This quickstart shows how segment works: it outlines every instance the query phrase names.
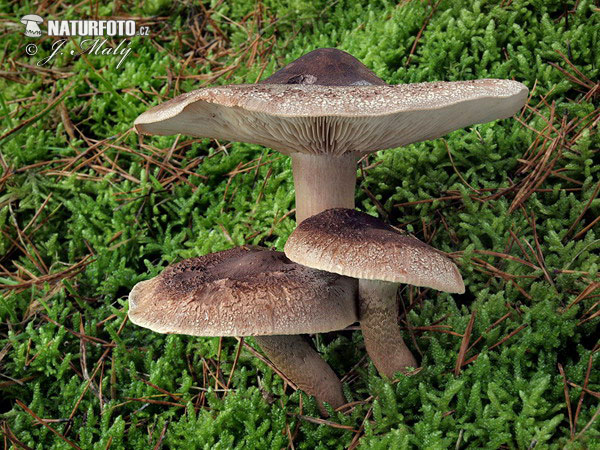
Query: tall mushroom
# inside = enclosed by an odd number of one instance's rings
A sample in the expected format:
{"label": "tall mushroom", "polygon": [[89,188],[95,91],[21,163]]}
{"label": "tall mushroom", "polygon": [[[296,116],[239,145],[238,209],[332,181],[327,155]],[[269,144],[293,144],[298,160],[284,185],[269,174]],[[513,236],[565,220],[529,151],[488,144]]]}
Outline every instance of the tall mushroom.
{"label": "tall mushroom", "polygon": [[422,286],[453,293],[464,293],[465,289],[461,275],[453,262],[439,251],[413,237],[402,234],[372,216],[350,209],[335,208],[324,211],[303,221],[290,236],[285,246],[285,253],[292,261],[310,267],[359,279],[359,319],[367,351],[380,373],[390,378],[397,372],[405,371],[407,367],[416,367],[416,360],[404,343],[397,324],[398,310],[396,300],[397,287],[401,283]]}
{"label": "tall mushroom", "polygon": [[310,216],[332,207],[353,208],[356,178],[356,160],[367,153],[439,137],[469,125],[512,116],[522,107],[529,91],[523,84],[509,80],[487,79],[466,81],[387,85],[354,57],[338,49],[318,49],[303,56],[257,85],[233,85],[204,88],[184,94],[148,110],[136,119],[135,126],[139,133],[165,135],[182,133],[187,135],[253,143],[269,147],[291,156],[296,193],[296,219],[298,223]]}
{"label": "tall mushroom", "polygon": [[199,336],[253,336],[272,362],[301,389],[316,398],[322,413],[327,414],[321,403],[326,402],[335,408],[344,403],[341,384],[331,368],[299,334],[328,332],[341,329],[357,321],[356,304],[356,281],[349,278],[305,267],[292,262],[282,253],[258,248],[241,247],[186,260],[168,267],[156,278],[136,284],[129,295],[129,318],[133,323],[160,333],[175,333]]}

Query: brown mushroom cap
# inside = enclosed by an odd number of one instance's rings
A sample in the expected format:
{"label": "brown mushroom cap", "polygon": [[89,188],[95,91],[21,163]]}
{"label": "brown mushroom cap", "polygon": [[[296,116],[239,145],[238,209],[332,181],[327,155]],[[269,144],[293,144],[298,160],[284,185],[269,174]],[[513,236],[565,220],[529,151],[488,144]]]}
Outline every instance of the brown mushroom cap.
{"label": "brown mushroom cap", "polygon": [[372,85],[385,85],[386,83],[378,77],[360,61],[349,53],[333,48],[319,48],[300,57],[261,82],[263,84],[301,84],[333,86]]}
{"label": "brown mushroom cap", "polygon": [[165,135],[182,133],[187,135],[253,143],[269,147],[287,154],[296,153],[341,155],[349,152],[366,153],[405,145],[442,136],[451,131],[476,123],[480,123],[511,116],[521,108],[527,97],[528,90],[522,83],[509,80],[483,79],[469,81],[384,85],[327,86],[312,84],[279,84],[233,85],[200,89],[182,95],[148,110],[136,119],[135,126],[139,133]]}
{"label": "brown mushroom cap", "polygon": [[175,333],[202,336],[242,336],[317,333],[341,329],[357,321],[355,301],[357,288],[355,280],[298,265],[287,259],[283,253],[258,248],[241,247],[182,261],[166,268],[159,276],[135,285],[129,296],[129,317],[133,323],[160,333]]}
{"label": "brown mushroom cap", "polygon": [[413,237],[404,235],[372,216],[355,210],[340,208],[334,208],[305,219],[290,236],[285,246],[285,254],[293,261],[306,266],[360,279],[377,280],[428,287],[443,291],[455,293],[464,293],[465,289],[462,278],[455,264],[446,256],[437,250]]}

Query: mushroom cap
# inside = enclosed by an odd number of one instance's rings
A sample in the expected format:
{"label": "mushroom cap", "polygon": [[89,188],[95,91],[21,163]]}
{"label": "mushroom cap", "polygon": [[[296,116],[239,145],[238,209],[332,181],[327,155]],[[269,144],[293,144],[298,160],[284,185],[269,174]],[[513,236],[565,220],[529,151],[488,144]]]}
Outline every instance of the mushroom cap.
{"label": "mushroom cap", "polygon": [[298,265],[287,259],[283,253],[259,248],[240,247],[185,260],[168,267],[157,277],[136,284],[129,296],[129,318],[133,323],[160,333],[173,333],[203,336],[225,336],[284,335],[325,332],[341,329],[357,321],[356,302],[356,280]]}
{"label": "mushroom cap", "polygon": [[320,48],[305,54],[261,82],[261,84],[300,84],[334,86],[369,85],[385,85],[386,83],[377,76],[355,57],[346,52],[333,48]]}
{"label": "mushroom cap", "polygon": [[360,279],[376,280],[427,287],[453,293],[465,293],[465,288],[462,278],[455,264],[441,252],[413,237],[404,235],[372,216],[355,210],[343,208],[333,208],[325,211],[304,220],[289,237],[285,247],[285,255],[295,262],[310,267]]}
{"label": "mushroom cap", "polygon": [[366,153],[435,138],[466,126],[512,116],[522,107],[529,91],[523,84],[510,80],[482,79],[469,81],[382,85],[327,86],[314,84],[279,84],[233,85],[205,88],[189,92],[150,109],[139,116],[134,123],[138,133],[165,135],[182,133],[187,135],[253,143],[272,148],[286,154],[296,153],[340,155],[351,152]]}
{"label": "mushroom cap", "polygon": [[38,24],[43,22],[43,21],[42,17],[33,14],[29,14],[22,17],[20,20],[21,23],[25,24],[30,21],[32,21],[38,23]]}

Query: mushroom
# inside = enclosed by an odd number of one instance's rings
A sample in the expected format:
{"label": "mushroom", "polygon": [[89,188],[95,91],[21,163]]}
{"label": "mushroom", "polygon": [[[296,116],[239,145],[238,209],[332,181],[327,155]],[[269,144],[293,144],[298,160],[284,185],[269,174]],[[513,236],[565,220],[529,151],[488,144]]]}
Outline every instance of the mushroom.
{"label": "mushroom", "polygon": [[299,334],[327,332],[341,329],[357,321],[356,304],[356,280],[292,263],[283,253],[259,248],[240,247],[182,261],[168,267],[157,277],[136,284],[129,295],[129,318],[133,323],[160,333],[174,333],[201,336],[253,336],[271,361],[302,390],[316,398],[322,413],[327,414],[321,403],[326,402],[335,408],[345,403],[340,382],[332,369]]}
{"label": "mushroom", "polygon": [[441,252],[413,237],[401,234],[390,226],[367,214],[349,209],[337,208],[328,210],[304,220],[290,236],[285,246],[285,254],[290,260],[306,266],[359,279],[359,319],[367,351],[379,372],[391,379],[396,372],[406,372],[407,368],[417,366],[416,360],[403,341],[397,324],[398,311],[396,293],[400,283],[428,287],[452,293],[465,293],[465,287],[461,276],[455,264]]}
{"label": "mushroom", "polygon": [[387,85],[354,57],[338,49],[318,49],[299,58],[257,85],[233,85],[204,88],[184,94],[148,110],[136,119],[135,128],[139,133],[165,135],[181,133],[193,136],[247,142],[270,147],[291,157],[296,193],[296,219],[298,223],[326,209],[336,207],[355,208],[356,161],[364,155],[378,150],[397,147],[442,136],[452,131],[469,125],[512,116],[522,107],[529,91],[523,84],[510,80],[488,79],[465,81]]}
{"label": "mushroom", "polygon": [[22,17],[20,20],[21,23],[26,25],[25,35],[29,37],[39,37],[43,34],[39,26],[43,21],[43,20],[39,15],[30,14]]}

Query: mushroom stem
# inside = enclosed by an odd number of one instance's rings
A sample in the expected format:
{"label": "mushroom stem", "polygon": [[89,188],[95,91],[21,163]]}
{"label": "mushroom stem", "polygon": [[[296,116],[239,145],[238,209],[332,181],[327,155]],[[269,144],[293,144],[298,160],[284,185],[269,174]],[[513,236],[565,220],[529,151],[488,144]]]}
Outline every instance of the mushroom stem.
{"label": "mushroom stem", "polygon": [[296,220],[298,224],[309,217],[331,208],[341,207],[353,209],[355,204],[354,198],[355,194],[357,154],[351,153],[339,156],[325,155],[314,155],[299,153],[291,154],[296,198]]}
{"label": "mushroom stem", "polygon": [[320,411],[325,416],[329,415],[323,406],[323,402],[329,403],[334,409],[345,403],[341,383],[332,369],[309,344],[302,336],[292,335],[273,335],[271,336],[254,336],[256,341],[273,364],[301,389],[316,398]]}
{"label": "mushroom stem", "polygon": [[359,284],[359,318],[367,352],[373,362],[380,373],[391,379],[398,372],[406,372],[408,367],[417,367],[417,363],[414,357],[404,342],[397,323],[398,311],[396,296],[398,283],[360,279]]}

